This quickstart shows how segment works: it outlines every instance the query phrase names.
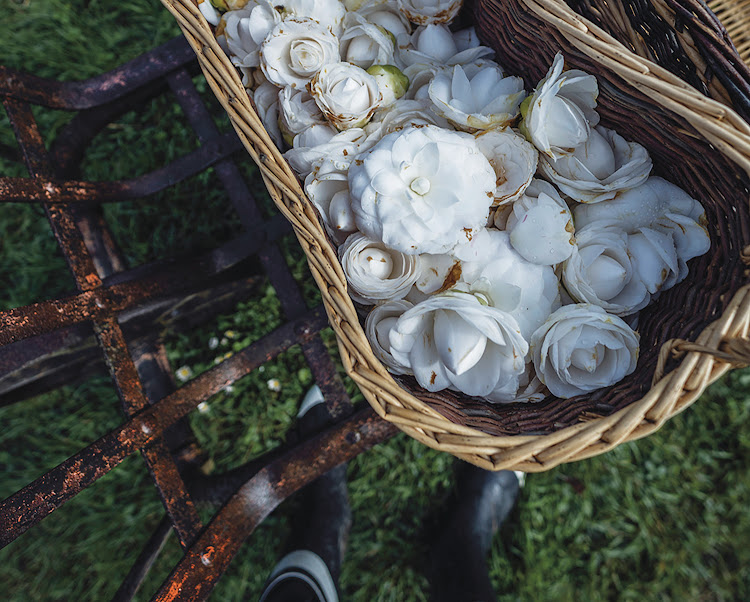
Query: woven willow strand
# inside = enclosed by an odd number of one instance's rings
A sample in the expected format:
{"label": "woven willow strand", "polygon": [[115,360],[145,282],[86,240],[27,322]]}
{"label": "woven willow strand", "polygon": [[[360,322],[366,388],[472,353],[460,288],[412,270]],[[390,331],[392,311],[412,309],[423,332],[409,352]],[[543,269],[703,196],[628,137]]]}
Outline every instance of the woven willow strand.
{"label": "woven willow strand", "polygon": [[[243,144],[258,165],[271,196],[292,225],[305,252],[337,338],[343,365],[378,414],[416,439],[435,449],[446,451],[483,468],[495,470],[510,468],[537,473],[562,463],[602,454],[623,442],[643,437],[658,429],[668,418],[691,404],[705,387],[733,365],[740,355],[747,359],[748,345],[730,341],[743,341],[747,335],[750,319],[750,290],[746,287],[736,293],[724,314],[702,332],[695,343],[678,347],[684,354],[677,367],[655,383],[645,396],[609,416],[595,418],[543,435],[492,436],[470,427],[454,423],[400,387],[373,354],[346,290],[345,278],[310,201],[306,199],[296,177],[263,128],[235,70],[214,39],[211,29],[190,0],[161,0],[174,16],[195,52],[213,92],[224,106]],[[552,24],[572,45],[605,68],[634,84],[656,104],[681,116],[722,153],[750,175],[750,126],[724,104],[707,98],[672,74],[628,50],[607,33],[582,18],[558,0],[520,0],[544,22]],[[725,3],[728,17],[739,14],[739,3]],[[617,15],[618,23],[625,27],[625,14]]]}

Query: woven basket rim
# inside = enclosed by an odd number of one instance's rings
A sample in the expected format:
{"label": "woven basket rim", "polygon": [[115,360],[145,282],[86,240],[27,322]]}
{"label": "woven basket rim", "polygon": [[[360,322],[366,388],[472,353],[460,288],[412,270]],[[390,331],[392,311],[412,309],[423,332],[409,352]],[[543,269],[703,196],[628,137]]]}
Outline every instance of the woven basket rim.
{"label": "woven basket rim", "polygon": [[[750,319],[750,284],[738,290],[722,316],[703,330],[696,342],[702,350],[689,350],[674,370],[656,382],[646,395],[610,415],[563,428],[545,435],[488,435],[472,427],[456,424],[399,386],[374,355],[365,336],[353,304],[346,291],[346,279],[314,208],[303,192],[298,179],[262,125],[234,67],[219,46],[209,26],[192,0],[161,0],[173,15],[196,53],[211,88],[227,112],[244,146],[258,165],[272,199],[292,225],[309,261],[310,269],[320,289],[330,323],[336,333],[340,354],[347,374],[356,382],[368,402],[382,418],[397,425],[401,430],[430,447],[447,452],[488,470],[517,469],[533,472],[546,470],[562,463],[584,459],[608,451],[619,444],[648,435],[693,402],[708,385],[745,357],[726,356],[719,348],[726,339],[746,337]],[[731,108],[702,94],[663,68],[630,52],[614,38],[557,0],[519,0],[527,9],[554,26],[573,45],[601,65],[638,84],[640,90],[658,104],[684,118],[721,153],[750,176],[750,126]],[[674,344],[665,344],[661,351],[664,357],[674,349]]]}

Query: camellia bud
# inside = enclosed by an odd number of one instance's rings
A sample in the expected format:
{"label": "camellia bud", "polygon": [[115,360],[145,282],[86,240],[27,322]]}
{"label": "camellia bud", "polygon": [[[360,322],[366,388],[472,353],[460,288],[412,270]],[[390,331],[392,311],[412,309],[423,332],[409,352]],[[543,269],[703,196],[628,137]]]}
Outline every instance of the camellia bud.
{"label": "camellia bud", "polygon": [[381,107],[391,105],[405,94],[409,85],[409,79],[396,67],[392,65],[374,65],[367,69],[367,73],[373,76],[383,97]]}

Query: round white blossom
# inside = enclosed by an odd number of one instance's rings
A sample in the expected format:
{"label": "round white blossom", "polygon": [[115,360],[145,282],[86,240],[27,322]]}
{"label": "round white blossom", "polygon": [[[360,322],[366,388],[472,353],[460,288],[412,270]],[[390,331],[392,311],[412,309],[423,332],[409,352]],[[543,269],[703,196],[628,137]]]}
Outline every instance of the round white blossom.
{"label": "round white blossom", "polygon": [[397,0],[398,7],[408,18],[412,22],[419,25],[440,24],[446,24],[451,22],[457,14],[463,4],[463,0]]}
{"label": "round white blossom", "polygon": [[267,36],[260,49],[260,63],[264,74],[269,81],[280,87],[290,86],[294,88],[302,88],[327,64],[339,62],[339,41],[329,28],[310,18],[288,18],[276,26]]}
{"label": "round white blossom", "polygon": [[638,186],[648,178],[652,167],[652,162],[648,153],[644,147],[634,142],[628,142],[614,131],[599,126],[591,129],[589,137],[585,142],[576,148],[572,154],[553,159],[543,155],[540,165],[540,171],[564,193],[575,200],[584,203],[595,203],[614,198],[619,192]]}
{"label": "round white blossom", "polygon": [[522,128],[539,151],[553,158],[568,154],[575,148],[587,140],[592,126],[598,123],[599,117],[595,110],[598,87],[596,78],[579,70],[570,70],[563,72],[564,60],[558,52],[550,69],[533,94],[523,103],[526,107]]}
{"label": "round white blossom", "polygon": [[325,226],[334,243],[339,244],[343,243],[349,235],[356,231],[356,227],[350,201],[348,186],[348,177],[345,170],[337,170],[334,163],[330,161],[325,161],[315,166],[305,180],[305,192],[308,198],[318,210]]}
{"label": "round white blossom", "polygon": [[371,150],[353,162],[349,171],[349,182],[353,208],[358,229],[370,237],[407,254],[441,253],[449,250],[462,240],[467,240],[486,223],[495,184],[495,175],[490,164],[478,149],[473,136],[430,126],[406,128],[383,137]]}
{"label": "round white blossom", "polygon": [[252,99],[260,119],[264,127],[278,148],[282,148],[283,142],[282,133],[278,125],[279,115],[278,88],[269,82],[264,82],[252,93]]}
{"label": "round white blossom", "polygon": [[457,292],[447,292],[429,298],[403,313],[390,331],[390,351],[395,361],[410,368],[420,386],[432,392],[449,388],[474,396],[480,396],[493,401],[509,400],[514,398],[525,375],[525,358],[528,351],[528,344],[521,335],[517,323],[509,314],[488,305],[480,296]]}
{"label": "round white blossom", "polygon": [[338,62],[322,67],[311,81],[309,89],[316,102],[327,119],[339,129],[359,128],[367,123],[380,105],[382,98],[376,79],[358,66],[343,62]]}
{"label": "round white blossom", "polygon": [[479,149],[488,159],[496,174],[496,187],[494,194],[493,206],[510,203],[521,197],[532,180],[537,168],[538,153],[535,147],[511,129],[507,128],[502,130],[497,129],[485,130],[476,134],[476,138]]}
{"label": "round white blossom", "polygon": [[537,375],[553,394],[562,398],[567,398],[615,384],[635,370],[638,354],[639,336],[621,319],[606,312],[600,307],[587,304],[561,306],[534,334],[531,339],[532,356]]}
{"label": "round white blossom", "polygon": [[447,119],[458,128],[468,131],[484,130],[506,126],[518,115],[521,102],[525,96],[522,79],[514,76],[504,77],[500,68],[490,67],[480,70],[469,79],[461,66],[456,64],[451,71],[442,71],[437,73],[428,88],[429,97],[435,105],[435,111]]}
{"label": "round white blossom", "polygon": [[305,131],[314,125],[325,125],[327,121],[312,97],[307,90],[288,86],[279,91],[279,124],[283,132],[287,135],[294,136]]}
{"label": "round white blossom", "polygon": [[367,21],[363,16],[353,12],[346,15],[344,32],[340,38],[340,48],[341,60],[354,64],[366,70],[373,65],[389,65],[393,63],[395,48],[395,38],[381,27]]}
{"label": "round white blossom", "polygon": [[359,233],[354,233],[348,237],[338,250],[340,261],[350,287],[350,296],[360,303],[371,305],[379,302],[403,298],[409,291],[419,277],[419,263],[417,257],[389,249],[382,242],[374,241]]}
{"label": "round white blossom", "polygon": [[396,39],[402,35],[407,35],[411,34],[412,28],[408,19],[398,8],[395,2],[383,2],[379,0],[370,0],[358,8],[356,12],[368,21],[382,28],[389,33]]}
{"label": "round white blossom", "polygon": [[338,0],[285,0],[283,4],[276,4],[280,11],[283,19],[287,21],[290,17],[297,18],[303,18],[313,19],[325,27],[330,29],[334,35],[338,36],[341,34],[342,26],[346,13],[346,9],[343,3]]}
{"label": "round white blossom", "polygon": [[395,374],[405,374],[410,373],[410,368],[395,360],[390,351],[390,331],[396,324],[399,318],[404,312],[413,307],[413,303],[402,299],[387,302],[376,306],[368,313],[365,323],[365,333],[370,343],[375,356],[384,364],[389,371]]}
{"label": "round white blossom", "polygon": [[232,56],[232,61],[235,65],[248,68],[260,66],[259,50],[261,45],[270,32],[281,22],[281,17],[269,0],[263,0],[249,3],[242,9],[229,11],[223,15],[224,26],[223,31],[229,52]]}

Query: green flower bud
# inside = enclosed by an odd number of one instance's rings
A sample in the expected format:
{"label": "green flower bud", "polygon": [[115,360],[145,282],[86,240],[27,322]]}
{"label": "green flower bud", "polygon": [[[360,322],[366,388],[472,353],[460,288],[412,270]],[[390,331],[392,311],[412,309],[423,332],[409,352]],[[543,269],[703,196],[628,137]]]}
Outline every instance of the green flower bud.
{"label": "green flower bud", "polygon": [[366,71],[376,79],[380,91],[383,96],[383,106],[388,106],[404,95],[408,89],[409,85],[409,79],[396,67],[392,65],[373,65]]}

